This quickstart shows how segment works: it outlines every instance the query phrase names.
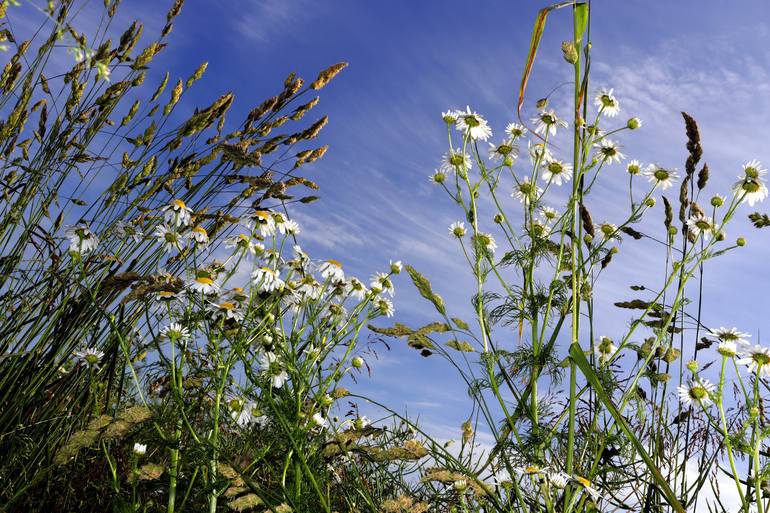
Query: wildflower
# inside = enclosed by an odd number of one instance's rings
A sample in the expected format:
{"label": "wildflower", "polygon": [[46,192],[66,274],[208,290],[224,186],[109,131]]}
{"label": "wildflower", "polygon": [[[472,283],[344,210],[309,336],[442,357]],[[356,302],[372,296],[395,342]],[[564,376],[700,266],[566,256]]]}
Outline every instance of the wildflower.
{"label": "wildflower", "polygon": [[103,352],[94,348],[86,348],[85,350],[76,352],[75,351],[74,356],[78,358],[85,363],[90,367],[98,368],[98,364],[104,356]]}
{"label": "wildflower", "polygon": [[511,123],[506,126],[505,132],[512,138],[513,142],[514,141],[523,136],[527,133],[527,129],[523,125],[516,123]]}
{"label": "wildflower", "polygon": [[643,125],[642,120],[637,117],[633,117],[628,120],[626,125],[628,129],[633,130],[640,129]]}
{"label": "wildflower", "polygon": [[552,155],[545,145],[542,143],[538,143],[532,144],[531,141],[528,141],[528,152],[530,156],[530,159],[533,165],[539,164],[544,161],[548,161],[553,159]]}
{"label": "wildflower", "polygon": [[202,248],[207,246],[209,242],[208,232],[203,227],[199,226],[195,226],[191,231],[191,238],[195,244]]}
{"label": "wildflower", "polygon": [[65,236],[69,239],[70,245],[69,251],[78,254],[84,255],[93,251],[98,246],[98,239],[94,233],[84,224],[79,224],[69,228],[65,232]]}
{"label": "wildflower", "polygon": [[525,177],[523,181],[517,183],[511,196],[517,198],[521,202],[526,205],[539,197],[543,190],[535,184],[529,181],[529,177]]}
{"label": "wildflower", "polygon": [[360,357],[356,355],[351,361],[352,366],[357,369],[361,368],[364,364],[364,360]]}
{"label": "wildflower", "polygon": [[561,471],[550,471],[545,474],[550,484],[555,488],[559,489],[563,489],[567,486],[569,479],[569,475]]}
{"label": "wildflower", "polygon": [[262,237],[268,237],[274,235],[276,228],[274,220],[270,213],[271,212],[259,210],[252,214],[251,219],[254,223],[256,228]]}
{"label": "wildflower", "polygon": [[209,271],[201,269],[196,271],[194,276],[187,282],[187,286],[190,290],[207,295],[214,294],[219,291],[219,284],[214,280],[215,276]]}
{"label": "wildflower", "polygon": [[602,89],[596,97],[594,103],[597,108],[599,108],[600,112],[608,117],[614,117],[620,112],[619,101],[613,96],[613,89]]}
{"label": "wildflower", "polygon": [[599,492],[592,485],[591,481],[583,477],[576,475],[572,476],[573,481],[582,486],[589,495],[594,502],[598,501],[600,497]]}
{"label": "wildflower", "polygon": [[162,339],[168,339],[174,341],[190,340],[191,336],[190,330],[178,323],[171,323],[163,328],[162,328],[159,334]]}
{"label": "wildflower", "polygon": [[458,111],[453,110],[449,110],[445,112],[442,112],[442,118],[444,122],[448,125],[452,125],[456,123],[458,115]]}
{"label": "wildflower", "polygon": [[532,122],[537,124],[535,132],[542,135],[550,134],[551,136],[555,135],[558,127],[566,128],[568,126],[567,122],[557,117],[556,113],[553,109],[541,111],[539,115],[531,120]]}
{"label": "wildflower", "polygon": [[456,111],[457,119],[456,126],[457,130],[469,135],[472,140],[481,140],[486,141],[492,134],[491,128],[488,125],[487,121],[475,112],[472,112],[469,106],[467,106],[466,111]]}
{"label": "wildflower", "polygon": [[534,219],[531,230],[533,236],[541,238],[545,238],[549,236],[551,231],[550,227],[542,221],[538,219]]}
{"label": "wildflower", "polygon": [[366,295],[368,291],[364,284],[359,280],[354,277],[349,279],[348,284],[348,290],[350,295],[358,300],[362,300]]}
{"label": "wildflower", "polygon": [[297,290],[298,293],[310,299],[317,299],[321,296],[322,288],[315,278],[311,275],[307,274],[302,279]]}
{"label": "wildflower", "polygon": [[212,302],[208,302],[206,309],[209,314],[211,314],[214,319],[232,320],[239,321],[243,320],[243,313],[236,304],[230,301],[223,301],[218,303]]}
{"label": "wildflower", "polygon": [[275,354],[271,352],[265,352],[260,359],[260,369],[269,377],[274,388],[281,388],[288,378],[288,374]]}
{"label": "wildflower", "polygon": [[529,465],[525,467],[514,467],[514,471],[519,474],[524,475],[533,475],[540,474],[544,471],[540,466],[536,465]]}
{"label": "wildflower", "polygon": [[734,190],[741,200],[746,202],[751,206],[758,202],[762,202],[768,195],[768,189],[762,179],[767,173],[758,160],[755,159],[743,165],[744,177],[739,177],[739,181],[735,183]]}
{"label": "wildflower", "polygon": [[541,209],[541,213],[543,217],[546,222],[551,222],[555,220],[558,216],[558,212],[554,209],[550,207],[542,207]]}
{"label": "wildflower", "polygon": [[690,381],[688,384],[678,385],[678,394],[682,404],[689,407],[696,403],[702,406],[707,406],[713,402],[711,395],[715,391],[715,386],[707,380],[703,379],[700,379],[696,381]]}
{"label": "wildflower", "polygon": [[466,233],[466,229],[463,222],[456,221],[452,223],[449,228],[450,233],[459,238],[463,237]]}
{"label": "wildflower", "polygon": [[555,159],[545,160],[543,164],[543,174],[542,176],[545,181],[560,186],[568,181],[572,178],[573,170],[571,165],[562,161]]}
{"label": "wildflower", "polygon": [[133,448],[133,453],[139,456],[146,454],[147,446],[148,445],[139,443],[134,443]]}
{"label": "wildflower", "polygon": [[460,493],[464,492],[468,489],[468,485],[467,480],[461,479],[453,481],[453,486],[454,490]]}
{"label": "wildflower", "polygon": [[498,144],[489,143],[489,160],[502,161],[508,165],[507,162],[513,163],[513,159],[517,158],[519,153],[519,148],[509,140],[505,140]]}
{"label": "wildflower", "polygon": [[437,169],[438,170],[435,170],[433,174],[429,176],[429,181],[434,184],[439,185],[443,184],[446,180],[446,176],[445,172]]}
{"label": "wildflower", "polygon": [[327,418],[326,420],[320,413],[316,412],[312,417],[313,422],[317,425],[317,426],[322,428],[326,426],[327,422]]}
{"label": "wildflower", "polygon": [[403,268],[402,262],[401,261],[397,261],[393,262],[392,260],[388,263],[390,263],[390,270],[392,274],[400,274]]}
{"label": "wildflower", "polygon": [[276,290],[281,290],[284,288],[285,284],[280,278],[276,271],[267,267],[262,267],[253,272],[251,276],[254,283],[257,287],[259,292],[272,292]]}
{"label": "wildflower", "polygon": [[618,349],[610,338],[603,336],[600,339],[600,343],[596,346],[595,351],[601,363],[605,363],[609,361],[614,355]]}
{"label": "wildflower", "polygon": [[614,162],[618,162],[626,157],[620,152],[620,146],[615,142],[609,139],[603,139],[598,143],[594,145],[599,149],[599,153],[603,161],[609,165]]}
{"label": "wildflower", "polygon": [[342,264],[338,261],[333,259],[329,259],[321,263],[318,270],[323,278],[331,281],[332,283],[344,281],[344,272],[342,268]]}
{"label": "wildflower", "polygon": [[742,353],[742,358],[737,361],[738,364],[746,365],[749,372],[754,372],[756,369],[758,376],[770,376],[770,349],[757,345],[756,345]]}
{"label": "wildflower", "polygon": [[459,148],[455,150],[451,149],[444,155],[440,169],[447,173],[453,173],[457,171],[466,171],[471,169],[472,167],[470,156],[468,153],[462,152]]}
{"label": "wildflower", "polygon": [[118,221],[114,228],[114,232],[120,239],[130,238],[137,243],[141,241],[143,237],[143,232],[130,223],[126,223],[122,221]]}
{"label": "wildflower", "polygon": [[263,253],[265,248],[260,242],[256,241],[248,235],[244,234],[238,234],[238,235],[226,238],[224,242],[226,248],[245,252],[247,256],[254,256]]}
{"label": "wildflower", "polygon": [[295,235],[300,233],[299,225],[295,221],[287,219],[283,215],[278,213],[279,214],[274,214],[274,219],[275,225],[277,229],[281,234],[286,235]]}
{"label": "wildflower", "polygon": [[641,163],[637,160],[632,160],[627,166],[626,168],[627,172],[631,175],[636,175],[640,174],[641,170]]}
{"label": "wildflower", "polygon": [[704,240],[708,240],[711,234],[716,232],[717,227],[714,223],[712,218],[706,216],[702,213],[692,215],[686,222],[689,232],[693,234],[697,238],[702,232]]}
{"label": "wildflower", "polygon": [[392,296],[393,296],[395,291],[392,282],[387,274],[383,273],[375,273],[370,280],[370,287],[379,289],[381,292],[385,292]]}
{"label": "wildflower", "polygon": [[293,255],[294,259],[304,265],[309,263],[310,259],[309,255],[305,252],[302,249],[299,245],[293,245],[292,250]]}
{"label": "wildflower", "polygon": [[230,403],[235,403],[231,416],[238,426],[245,427],[254,424],[261,426],[267,423],[267,419],[257,407],[256,403],[252,401],[245,402],[234,400]]}
{"label": "wildflower", "polygon": [[175,300],[179,301],[183,300],[184,290],[176,292],[172,291],[159,291],[156,296],[156,300],[160,302],[171,302]]}
{"label": "wildflower", "polygon": [[389,318],[393,316],[395,312],[394,305],[389,299],[385,298],[378,298],[376,301],[376,305],[381,314]]}
{"label": "wildflower", "polygon": [[716,208],[723,206],[725,201],[725,197],[718,194],[716,194],[711,198],[710,203],[713,207],[718,207]]}
{"label": "wildflower", "polygon": [[363,429],[371,424],[371,421],[365,416],[361,416],[359,417],[353,421],[353,426],[354,428],[359,430]]}
{"label": "wildflower", "polygon": [[675,171],[670,171],[661,167],[656,164],[650,164],[644,173],[648,180],[656,186],[660,186],[664,190],[672,186],[675,180],[679,178]]}
{"label": "wildflower", "polygon": [[492,235],[487,233],[479,232],[476,236],[477,243],[485,249],[490,253],[494,253],[494,252],[497,247],[496,242]]}
{"label": "wildflower", "polygon": [[710,333],[721,341],[729,341],[738,343],[743,344],[747,344],[749,343],[747,339],[751,337],[751,335],[747,333],[738,331],[735,327],[731,328],[720,327],[716,329],[710,330]]}
{"label": "wildflower", "polygon": [[166,223],[178,226],[188,226],[191,222],[191,216],[192,210],[180,199],[174,199],[170,204],[160,209],[164,212],[164,219]]}
{"label": "wildflower", "polygon": [[737,353],[737,346],[735,342],[728,340],[720,342],[717,348],[717,352],[721,355],[727,357],[734,357]]}
{"label": "wildflower", "polygon": [[170,252],[173,250],[182,251],[185,244],[185,237],[174,229],[166,225],[159,225],[155,231],[155,236],[162,244],[165,252]]}
{"label": "wildflower", "polygon": [[609,240],[616,236],[618,230],[617,226],[611,223],[600,223],[599,229],[603,236],[604,240]]}

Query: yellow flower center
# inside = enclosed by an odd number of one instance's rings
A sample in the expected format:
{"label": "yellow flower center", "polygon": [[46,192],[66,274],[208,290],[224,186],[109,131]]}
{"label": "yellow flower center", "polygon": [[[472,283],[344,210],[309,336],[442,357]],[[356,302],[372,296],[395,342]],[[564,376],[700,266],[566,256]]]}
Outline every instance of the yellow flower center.
{"label": "yellow flower center", "polygon": [[327,263],[331,264],[339,268],[342,268],[342,264],[338,261],[333,259],[329,259],[328,261],[327,259]]}
{"label": "yellow flower center", "polygon": [[199,283],[206,285],[212,285],[214,280],[209,277],[201,276],[197,277],[196,276],[196,281]]}
{"label": "yellow flower center", "polygon": [[183,200],[179,199],[175,199],[172,203],[173,203],[174,207],[179,210],[183,210],[187,208],[186,205]]}

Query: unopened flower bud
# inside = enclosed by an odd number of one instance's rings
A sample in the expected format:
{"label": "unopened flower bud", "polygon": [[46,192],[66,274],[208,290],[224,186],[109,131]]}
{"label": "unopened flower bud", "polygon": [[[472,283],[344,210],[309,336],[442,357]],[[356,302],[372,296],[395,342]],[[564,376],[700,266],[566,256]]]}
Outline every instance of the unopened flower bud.
{"label": "unopened flower bud", "polygon": [[538,100],[537,101],[535,105],[537,109],[544,109],[548,104],[548,99],[546,98],[542,98]]}
{"label": "unopened flower bud", "polygon": [[712,197],[710,201],[711,205],[715,207],[721,207],[724,203],[724,198],[720,196],[716,195],[716,196]]}
{"label": "unopened flower bud", "polygon": [[692,373],[696,373],[699,369],[699,365],[697,361],[693,360],[692,360],[687,363],[687,369],[691,371]]}
{"label": "unopened flower bud", "polygon": [[494,222],[497,224],[502,224],[504,220],[504,216],[501,214],[499,213],[494,216]]}
{"label": "unopened flower bud", "polygon": [[357,369],[361,368],[364,364],[364,360],[360,357],[357,356],[352,359],[351,363],[353,367]]}
{"label": "unopened flower bud", "polygon": [[739,237],[736,241],[737,246],[742,247],[747,243],[743,237]]}
{"label": "unopened flower bud", "polygon": [[644,202],[647,207],[651,207],[650,208],[655,206],[656,202],[655,198],[651,197],[649,197]]}
{"label": "unopened flower bud", "polygon": [[627,128],[631,130],[635,130],[641,127],[642,125],[642,121],[638,118],[634,117],[634,118],[629,119],[627,123]]}

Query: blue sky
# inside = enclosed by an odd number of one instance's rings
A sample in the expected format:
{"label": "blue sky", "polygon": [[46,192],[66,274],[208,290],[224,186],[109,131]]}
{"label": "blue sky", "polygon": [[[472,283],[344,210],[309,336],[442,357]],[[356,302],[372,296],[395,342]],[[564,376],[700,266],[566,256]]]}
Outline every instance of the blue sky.
{"label": "blue sky", "polygon": [[[226,89],[236,92],[236,108],[244,109],[276,91],[290,70],[312,79],[317,71],[340,60],[351,64],[325,91],[319,109],[331,116],[321,140],[332,147],[323,160],[304,171],[321,185],[322,201],[294,210],[303,227],[302,241],[315,257],[339,259],[350,273],[364,277],[385,267],[390,259],[401,259],[426,273],[453,312],[468,317],[472,281],[456,244],[448,235],[447,226],[461,215],[442,192],[426,180],[446,150],[446,133],[439,112],[468,105],[484,115],[498,134],[513,117],[517,90],[533,21],[544,2],[392,2],[269,0],[264,1],[188,2],[177,22],[170,46],[156,61],[156,70],[170,69],[172,76],[186,77],[202,60],[210,61],[205,80],[190,98],[203,103]],[[770,56],[762,49],[770,31],[770,12],[762,2],[741,2],[740,9],[718,1],[649,2],[596,0],[592,27],[594,86],[614,87],[623,109],[619,120],[637,115],[645,121],[643,129],[621,139],[628,157],[682,169],[686,155],[681,109],[699,120],[706,160],[713,171],[709,192],[725,193],[747,159],[770,160],[762,134],[770,112]],[[465,391],[450,368],[437,358],[425,359],[397,342],[372,365],[373,375],[359,385],[377,400],[420,417],[435,432],[452,437],[467,413]],[[762,282],[770,247],[765,235],[740,222],[728,230],[728,237],[748,236],[748,248],[707,265],[704,310],[708,326],[736,326],[757,336],[766,327]],[[625,241],[617,260],[601,280],[598,329],[603,334],[618,337],[629,318],[610,304],[630,297],[629,284],[654,282],[662,253],[655,245]],[[533,114],[532,101],[570,78],[571,69],[562,61],[559,43],[570,36],[571,20],[567,9],[550,17],[531,83],[527,114]],[[616,165],[589,204],[595,219],[619,220],[624,204],[612,200],[626,185],[623,168]],[[416,326],[434,320],[432,308],[418,297],[405,276],[397,281],[396,320]],[[650,214],[650,226],[660,226],[662,211],[660,206]],[[565,103],[557,94],[552,104],[566,114]],[[136,16],[151,19],[151,11],[137,8]],[[516,342],[512,334],[499,332],[500,337]],[[132,14],[130,2],[123,7],[124,15]]]}
{"label": "blue sky", "polygon": [[[321,201],[292,211],[303,227],[302,244],[316,257],[342,260],[349,274],[367,277],[397,258],[413,265],[429,277],[454,314],[469,318],[472,281],[456,242],[448,235],[447,226],[462,216],[449,199],[427,179],[448,147],[440,111],[469,105],[487,118],[497,134],[514,118],[517,89],[536,12],[547,2],[392,1],[388,2],[293,0],[216,1],[188,0],[171,36],[169,47],[155,60],[151,78],[170,70],[171,82],[188,76],[203,60],[210,62],[205,77],[184,101],[189,111],[231,89],[237,98],[231,120],[279,89],[284,77],[293,70],[308,79],[333,62],[348,61],[351,65],[323,92],[318,110],[331,116],[320,140],[331,147],[324,159],[305,169],[305,175],[321,184]],[[683,1],[595,0],[592,26],[594,87],[614,87],[623,108],[619,120],[638,115],[645,122],[642,130],[621,138],[626,156],[682,170],[686,155],[681,109],[690,113],[699,121],[706,160],[713,171],[708,193],[727,193],[745,161],[755,158],[770,164],[770,155],[763,135],[770,113],[770,55],[763,49],[770,33],[770,9],[762,2]],[[373,376],[360,382],[361,390],[396,409],[420,416],[435,432],[454,437],[466,414],[466,393],[448,365],[436,358],[425,359],[396,341],[378,360],[370,359]],[[747,227],[745,206],[740,221],[728,229],[728,238],[746,235],[749,247],[706,265],[704,318],[709,326],[736,326],[757,336],[767,328],[763,288],[770,245],[766,234]],[[632,298],[627,285],[654,282],[662,254],[657,246],[628,240],[599,285],[599,333],[619,337],[628,315],[610,306],[616,301]],[[561,10],[549,18],[525,109],[530,118],[533,101],[572,77],[570,67],[561,59],[560,42],[571,37],[570,10]],[[595,219],[619,220],[625,205],[614,200],[626,185],[624,167],[613,166],[589,204]],[[397,279],[396,320],[413,326],[434,321],[433,309],[418,296],[406,277]],[[163,27],[165,9],[155,0],[123,1],[122,19],[140,18],[152,33]],[[650,215],[649,226],[661,226],[662,209],[658,206]],[[567,116],[565,99],[556,94],[551,104]],[[516,343],[513,333],[498,332],[500,339]]]}

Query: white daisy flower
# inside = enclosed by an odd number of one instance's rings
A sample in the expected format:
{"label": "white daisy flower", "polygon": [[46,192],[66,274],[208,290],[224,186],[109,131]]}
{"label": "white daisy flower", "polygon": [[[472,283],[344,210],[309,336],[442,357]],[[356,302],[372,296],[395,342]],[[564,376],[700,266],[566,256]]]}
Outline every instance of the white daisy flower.
{"label": "white daisy flower", "polygon": [[226,248],[245,252],[246,256],[255,256],[264,253],[264,245],[254,239],[250,236],[245,234],[239,234],[234,236],[229,237],[224,240],[224,244]]}
{"label": "white daisy flower", "polygon": [[510,140],[505,140],[498,144],[489,143],[489,154],[488,156],[489,160],[500,161],[505,163],[510,162],[511,165],[519,154],[519,148]]}
{"label": "white daisy flower", "polygon": [[541,207],[541,214],[543,218],[546,222],[552,222],[558,218],[558,211],[553,208],[545,206],[546,207]]}
{"label": "white daisy flower", "polygon": [[401,261],[395,261],[390,260],[389,262],[390,270],[392,274],[399,274],[401,273],[403,269],[403,265]]}
{"label": "white daisy flower", "polygon": [[274,235],[276,231],[275,222],[270,212],[261,210],[253,212],[250,218],[262,237],[269,237]]}
{"label": "white daisy flower", "polygon": [[542,189],[534,183],[530,182],[529,177],[525,177],[525,179],[515,185],[511,196],[517,198],[521,202],[526,205],[535,200],[543,193]]}
{"label": "white daisy flower", "polygon": [[492,235],[487,233],[479,232],[476,237],[477,237],[477,242],[483,247],[490,253],[494,253],[497,247],[496,242]]}
{"label": "white daisy flower", "polygon": [[767,172],[758,160],[755,159],[743,165],[744,174],[734,186],[734,192],[738,195],[742,202],[746,202],[753,207],[755,203],[762,202],[768,195],[768,189],[763,180]]}
{"label": "white daisy flower", "polygon": [[133,453],[139,456],[141,456],[145,454],[147,449],[147,445],[146,444],[142,444],[137,442],[138,443],[134,443],[133,448]]}
{"label": "white daisy flower", "polygon": [[98,368],[98,364],[104,356],[103,352],[95,348],[87,348],[84,350],[75,352],[74,356],[89,366]]}
{"label": "white daisy flower", "polygon": [[696,237],[702,234],[704,240],[708,240],[710,236],[716,232],[717,228],[712,218],[705,216],[702,212],[691,216],[686,222],[689,232],[691,233]]}
{"label": "white daisy flower", "polygon": [[695,404],[699,404],[702,406],[707,406],[713,403],[712,395],[716,387],[706,379],[699,379],[696,381],[691,381],[686,384],[678,385],[678,394],[682,404],[689,407]]}
{"label": "white daisy flower", "polygon": [[466,235],[466,229],[463,222],[458,221],[452,223],[449,227],[450,233],[456,237],[460,238]]}
{"label": "white daisy flower", "polygon": [[567,485],[570,479],[569,475],[561,471],[549,471],[545,474],[551,486],[558,489],[564,489]]}
{"label": "white daisy flower", "polygon": [[167,224],[178,226],[188,226],[191,222],[191,216],[192,210],[188,207],[186,205],[184,201],[180,199],[174,199],[170,204],[161,208],[164,213],[164,219]]}
{"label": "white daisy flower", "polygon": [[191,339],[191,333],[189,329],[185,327],[178,323],[171,323],[167,326],[166,326],[160,330],[159,335],[161,339],[167,339],[177,341],[187,340]]}
{"label": "white daisy flower", "polygon": [[460,111],[456,112],[457,118],[456,127],[460,132],[468,134],[472,140],[481,140],[486,141],[492,134],[491,128],[488,125],[487,121],[474,111],[473,113],[468,105],[466,111]]}
{"label": "white daisy flower", "polygon": [[344,281],[344,272],[342,268],[342,264],[338,261],[333,259],[329,259],[321,263],[318,270],[322,277],[329,280],[333,283]]}
{"label": "white daisy flower", "polygon": [[642,171],[642,164],[637,160],[632,160],[632,161],[628,163],[626,169],[629,174],[633,175],[637,175],[641,173]]}
{"label": "white daisy flower", "polygon": [[737,352],[737,346],[736,342],[730,340],[726,340],[720,342],[717,348],[717,351],[720,355],[728,357],[732,357],[736,356]]}
{"label": "white daisy flower", "polygon": [[463,112],[461,111],[453,110],[449,110],[441,113],[442,120],[449,125],[453,125],[457,122],[458,112]]}
{"label": "white daisy flower", "polygon": [[594,502],[597,502],[601,496],[597,489],[593,487],[591,481],[586,478],[576,475],[572,475],[572,481],[580,485],[589,495]]}
{"label": "white daisy flower", "polygon": [[[550,235],[551,231],[551,227],[544,222],[539,219],[534,219],[531,228],[533,237],[546,238]],[[529,229],[526,226],[525,229]]]}
{"label": "white daisy flower", "polygon": [[544,162],[548,161],[553,160],[553,156],[543,143],[534,143],[534,144],[530,141],[528,141],[528,152],[530,156],[530,159],[533,165]]}
{"label": "white daisy flower", "polygon": [[434,170],[434,173],[428,177],[430,182],[434,184],[439,185],[443,184],[446,180],[447,176],[445,172],[437,169],[438,170]]}
{"label": "white daisy flower", "polygon": [[230,412],[231,417],[239,427],[244,428],[253,425],[262,426],[267,423],[267,417],[263,415],[261,411],[253,401],[248,401],[244,403],[241,401],[235,400],[230,403],[236,403],[236,407]]}
{"label": "white daisy flower", "polygon": [[313,414],[312,419],[315,424],[319,427],[323,428],[325,427],[327,423],[327,419],[326,419],[319,413],[317,412]]}
{"label": "white daisy flower", "polygon": [[162,245],[164,251],[168,253],[174,250],[178,251],[182,251],[185,245],[185,236],[174,230],[174,229],[164,224],[156,227],[155,236]]}
{"label": "white daisy flower", "polygon": [[278,224],[277,223],[277,227],[280,232],[285,235],[298,235],[301,231],[298,223],[293,220],[287,220],[282,223]]}
{"label": "white daisy flower", "polygon": [[381,297],[376,299],[375,304],[378,309],[382,315],[384,315],[389,318],[393,316],[395,312],[393,302],[386,298]]}
{"label": "white daisy flower", "polygon": [[156,301],[163,303],[167,303],[175,301],[183,301],[184,297],[184,289],[177,292],[173,291],[161,290],[156,295]]}
{"label": "white daisy flower", "polygon": [[599,229],[602,234],[604,240],[609,240],[618,236],[618,230],[617,226],[611,223],[602,223],[599,225]]}
{"label": "white daisy flower", "polygon": [[216,294],[219,290],[219,284],[216,282],[212,273],[206,270],[197,270],[192,278],[187,281],[187,288],[194,292],[207,295]]}
{"label": "white daisy flower", "polygon": [[306,252],[302,250],[301,246],[297,245],[293,245],[292,250],[293,258],[304,266],[310,262],[310,257]]}
{"label": "white daisy flower", "polygon": [[321,296],[323,289],[314,277],[310,274],[306,274],[302,279],[298,287],[297,288],[297,292],[302,295],[309,299],[316,300]]}
{"label": "white daisy flower", "polygon": [[191,228],[190,237],[197,246],[204,248],[208,245],[209,241],[208,234],[204,227],[198,226]]}
{"label": "white daisy flower", "polygon": [[239,321],[243,320],[243,313],[236,303],[230,301],[224,301],[220,302],[209,302],[206,306],[206,310],[214,319],[218,320],[222,319]]}
{"label": "white daisy flower", "polygon": [[506,127],[505,131],[507,135],[509,135],[514,141],[521,137],[522,137],[526,134],[528,130],[522,125],[518,123],[509,123]]}
{"label": "white daisy flower", "polygon": [[609,139],[603,139],[594,145],[599,149],[599,155],[604,162],[610,165],[614,162],[619,162],[626,157],[621,153],[619,144]]}
{"label": "white daisy flower", "polygon": [[671,171],[663,168],[655,164],[650,164],[645,171],[644,174],[648,179],[652,183],[656,186],[660,186],[664,190],[672,186],[673,184],[679,177],[675,170]]}
{"label": "white daisy flower", "polygon": [[613,88],[609,89],[602,89],[596,96],[594,103],[600,110],[600,112],[608,117],[614,117],[620,112],[619,102],[613,94]]}
{"label": "white daisy flower", "polygon": [[273,269],[266,267],[261,267],[253,272],[251,276],[254,284],[256,285],[259,292],[272,292],[277,290],[281,290],[285,287],[285,283],[280,278],[278,273]]}
{"label": "white daisy flower", "polygon": [[393,296],[395,292],[394,287],[390,278],[388,274],[382,272],[373,274],[370,280],[370,287],[380,293],[384,292],[390,294],[388,295]]}
{"label": "white daisy flower", "polygon": [[556,113],[553,109],[541,111],[537,117],[531,119],[531,121],[536,124],[535,132],[544,136],[547,133],[552,136],[556,135],[557,129],[559,127],[565,128],[568,126],[567,122],[557,117]]}
{"label": "white daisy flower", "polygon": [[347,286],[348,293],[355,299],[361,300],[365,297],[368,292],[367,288],[361,281],[354,277],[349,279]]}
{"label": "white daisy flower", "polygon": [[572,178],[573,170],[571,165],[565,162],[555,159],[553,159],[544,161],[542,165],[543,169],[542,178],[547,182],[551,182],[556,185],[559,186],[567,182]]}
{"label": "white daisy flower", "polygon": [[98,244],[98,237],[90,230],[86,224],[82,223],[71,227],[65,231],[65,235],[69,240],[70,245],[69,252],[85,255],[95,250]]}
{"label": "white daisy flower", "polygon": [[757,372],[761,378],[770,376],[770,349],[764,347],[759,345],[754,345],[754,346],[742,352],[742,358],[736,361],[739,364],[747,366],[749,372]]}
{"label": "white daisy flower", "polygon": [[462,152],[459,148],[455,150],[450,149],[443,157],[440,169],[446,173],[453,173],[458,171],[463,172],[471,169],[472,167],[471,159],[469,154]]}
{"label": "white daisy flower", "polygon": [[288,374],[280,361],[274,353],[270,352],[265,352],[260,359],[260,369],[270,378],[272,386],[275,388],[281,388],[288,379]]}
{"label": "white daisy flower", "polygon": [[709,330],[712,335],[716,337],[721,341],[730,341],[745,345],[750,343],[747,339],[751,337],[751,335],[747,333],[739,331],[735,327],[731,328],[720,327],[720,328]]}

